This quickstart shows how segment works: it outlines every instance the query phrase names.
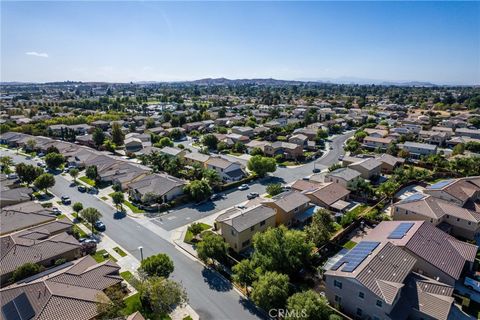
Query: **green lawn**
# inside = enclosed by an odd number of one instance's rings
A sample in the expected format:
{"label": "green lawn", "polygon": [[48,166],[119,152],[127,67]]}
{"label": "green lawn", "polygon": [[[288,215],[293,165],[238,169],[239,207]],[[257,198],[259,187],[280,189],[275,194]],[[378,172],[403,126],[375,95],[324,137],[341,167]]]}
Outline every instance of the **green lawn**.
{"label": "green lawn", "polygon": [[[193,233],[192,233],[188,228],[184,238],[184,242],[188,243],[192,243],[192,240],[194,237]],[[198,223],[200,224],[202,228],[202,232],[211,228],[212,226],[209,225],[204,223]]]}
{"label": "green lawn", "polygon": [[354,241],[349,240],[348,242],[343,245],[343,247],[349,249],[349,250],[353,248],[358,244]]}
{"label": "green lawn", "polygon": [[135,279],[134,275],[129,271],[125,271],[120,273],[120,276],[131,285],[134,287],[136,286]]}
{"label": "green lawn", "polygon": [[141,208],[136,207],[135,205],[126,200],[124,201],[124,205],[125,205],[132,210],[133,213],[143,213],[146,211],[139,209]]}
{"label": "green lawn", "polygon": [[74,233],[74,234],[78,234],[80,238],[81,237],[83,238],[88,236],[87,235],[81,228],[80,228],[76,225],[74,225],[72,229]]}
{"label": "green lawn", "polygon": [[[106,253],[109,253],[104,249],[102,249],[91,255],[95,260],[98,263],[102,262],[106,260],[103,255]],[[109,254],[109,259],[115,262],[117,261],[116,259]]]}
{"label": "green lawn", "polygon": [[350,214],[357,216],[365,211],[368,207],[367,205],[363,204],[362,204],[347,212]]}
{"label": "green lawn", "polygon": [[117,253],[122,257],[128,256],[127,255],[127,253],[126,253],[121,249],[118,247],[114,247],[113,250]]}
{"label": "green lawn", "polygon": [[85,176],[81,176],[83,177],[78,178],[78,180],[82,180],[81,181],[86,183],[91,186],[95,186],[95,181]]}
{"label": "green lawn", "polygon": [[64,218],[67,216],[64,214],[60,214],[62,215],[58,215],[57,218],[59,220]]}
{"label": "green lawn", "polygon": [[129,315],[139,310],[146,319],[157,320],[171,320],[171,319],[169,315],[161,314],[157,314],[151,313],[143,309],[140,301],[140,297],[139,293],[137,293],[129,297],[124,300],[125,304],[125,308],[121,311],[125,315]]}
{"label": "green lawn", "polygon": [[105,201],[108,200],[108,197],[104,196],[102,196],[101,199]]}

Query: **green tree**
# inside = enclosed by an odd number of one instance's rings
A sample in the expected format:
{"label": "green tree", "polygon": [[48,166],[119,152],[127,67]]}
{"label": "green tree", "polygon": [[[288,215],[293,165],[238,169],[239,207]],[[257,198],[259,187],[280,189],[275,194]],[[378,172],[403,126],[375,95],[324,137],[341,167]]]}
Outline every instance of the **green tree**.
{"label": "green tree", "polygon": [[258,280],[258,275],[254,265],[253,265],[252,261],[248,259],[244,259],[232,268],[233,273],[232,278],[233,280],[241,285],[246,289],[247,295],[249,294],[248,287],[252,285],[254,281]]}
{"label": "green tree", "polygon": [[302,268],[309,265],[311,260],[314,245],[305,232],[297,230],[289,230],[282,225],[276,228],[270,228],[261,233],[256,233],[253,238],[253,242],[254,252],[252,256],[252,260],[256,266],[260,267],[263,271],[276,271],[290,275],[294,275]]}
{"label": "green tree", "polygon": [[4,156],[0,157],[1,172],[7,174],[11,172],[10,167],[13,166],[14,163],[11,157],[9,156]]}
{"label": "green tree", "polygon": [[95,165],[91,165],[93,166],[88,166],[86,169],[86,174],[87,178],[88,178],[95,181],[97,178],[98,177],[97,168]]}
{"label": "green tree", "polygon": [[117,146],[112,140],[108,139],[107,138],[104,142],[103,147],[106,150],[113,153],[116,150]]}
{"label": "green tree", "polygon": [[36,140],[32,139],[28,139],[30,140],[27,140],[26,145],[27,150],[32,151],[34,150],[37,143]]}
{"label": "green tree", "polygon": [[104,142],[106,137],[104,132],[102,129],[98,128],[97,128],[93,131],[92,138],[94,143],[97,148],[103,145]]}
{"label": "green tree", "polygon": [[255,172],[259,177],[263,177],[269,172],[275,172],[276,170],[276,163],[275,159],[270,158],[261,156],[259,155],[255,155],[257,156],[252,156],[249,160],[247,164],[247,168],[251,171]]}
{"label": "green tree", "polygon": [[347,187],[347,189],[354,193],[355,193],[360,196],[366,198],[373,196],[375,193],[371,184],[366,180],[362,178],[358,177],[358,178],[352,180],[348,182]]}
{"label": "green tree", "polygon": [[201,201],[207,199],[212,193],[212,189],[209,184],[205,179],[201,179],[203,180],[194,180],[187,184],[184,188],[184,192],[188,194],[193,200],[197,201]]}
{"label": "green tree", "polygon": [[15,270],[12,275],[12,279],[10,279],[14,282],[21,280],[39,273],[43,271],[45,268],[39,264],[27,262],[16,269]]}
{"label": "green tree", "polygon": [[168,255],[160,253],[156,255],[151,256],[145,259],[141,262],[140,269],[144,272],[149,276],[154,276],[159,277],[168,278],[170,274],[174,271],[174,266],[173,262]]}
{"label": "green tree", "polygon": [[176,306],[182,306],[188,301],[186,292],[180,284],[171,280],[158,277],[150,277],[141,284],[139,289],[140,299],[142,306],[145,309],[158,315],[167,314],[171,312]]}
{"label": "green tree", "polygon": [[15,166],[15,171],[21,181],[28,184],[29,185],[39,176],[44,173],[43,169],[32,165],[29,165],[24,163],[20,163]]}
{"label": "green tree", "polygon": [[119,206],[122,211],[123,207],[122,205],[125,199],[124,197],[124,193],[120,191],[118,191],[111,194],[111,197],[116,207],[119,208]]}
{"label": "green tree", "polygon": [[267,185],[266,190],[269,195],[274,196],[283,192],[283,188],[281,184],[279,183],[272,183]]}
{"label": "green tree", "polygon": [[328,169],[329,172],[332,172],[340,168],[343,168],[343,165],[340,163],[335,163],[331,165]]}
{"label": "green tree", "polygon": [[75,183],[76,181],[77,176],[78,178],[79,173],[79,169],[75,168],[73,168],[69,170],[70,177],[71,176],[74,180]]}
{"label": "green tree", "polygon": [[323,140],[328,138],[328,132],[326,130],[320,129],[317,132],[317,136],[316,134],[317,139]]}
{"label": "green tree", "polygon": [[83,204],[79,202],[75,202],[72,207],[75,213],[76,212],[78,216],[78,214],[83,208]]}
{"label": "green tree", "polygon": [[114,122],[112,125],[112,133],[111,131],[112,137],[112,141],[115,145],[120,146],[124,144],[124,134],[118,122]]}
{"label": "green tree", "polygon": [[286,303],[288,296],[289,292],[288,287],[289,279],[287,275],[274,272],[267,272],[260,276],[258,280],[253,283],[253,288],[251,296],[252,300],[259,306],[265,310],[275,309],[279,309],[284,307]]}
{"label": "green tree", "polygon": [[354,134],[354,138],[359,142],[363,142],[364,138],[368,136],[368,135],[365,131],[361,130],[359,131],[358,131]]}
{"label": "green tree", "polygon": [[154,119],[152,118],[148,118],[145,125],[146,129],[154,128],[156,124]]}
{"label": "green tree", "polygon": [[221,184],[222,180],[222,179],[217,171],[212,169],[204,169],[202,172],[202,178],[206,180],[210,186],[216,187],[217,186]]}
{"label": "green tree", "polygon": [[202,236],[202,240],[197,246],[197,252],[199,259],[207,263],[211,260],[209,259],[215,260],[223,263],[226,259],[227,255],[228,244],[224,242],[223,238],[219,235],[212,233],[206,233]]}
{"label": "green tree", "polygon": [[348,140],[345,147],[344,148],[345,151],[348,151],[352,153],[353,154],[357,154],[361,148],[361,143],[359,142],[355,139],[351,139],[349,140]]}
{"label": "green tree", "polygon": [[94,223],[99,220],[102,216],[102,215],[97,209],[90,207],[82,210],[81,210],[79,214],[83,219],[91,224],[91,228],[92,236],[94,233]]}
{"label": "green tree", "polygon": [[61,166],[65,161],[64,156],[58,153],[50,153],[45,156],[45,162],[48,168],[54,170]]}
{"label": "green tree", "polygon": [[290,320],[298,319],[296,315],[302,315],[302,319],[317,320],[324,320],[328,319],[331,312],[328,306],[328,301],[318,293],[312,290],[307,290],[309,291],[299,292],[294,294],[288,298],[287,303],[287,310],[291,312],[289,312],[285,319]]}
{"label": "green tree", "polygon": [[164,137],[160,139],[158,143],[155,144],[155,147],[162,148],[167,146],[169,147],[173,147],[174,145],[173,141],[168,137]]}
{"label": "green tree", "polygon": [[201,224],[199,223],[193,223],[188,227],[188,231],[189,231],[195,236],[199,234],[203,231],[203,228]]}
{"label": "green tree", "polygon": [[264,154],[263,150],[262,149],[258,147],[254,147],[250,152],[250,155],[253,156],[258,155],[263,156]]}
{"label": "green tree", "polygon": [[55,179],[53,175],[48,173],[44,173],[37,177],[34,182],[34,186],[38,188],[38,189],[42,189],[46,193],[48,188],[53,187],[55,184]]}
{"label": "green tree", "polygon": [[[115,319],[123,316],[122,311],[125,307],[124,294],[119,286],[113,286],[105,289],[105,296],[99,295],[97,298],[97,311],[98,315],[94,319]],[[107,297],[108,299],[104,298]]]}
{"label": "green tree", "polygon": [[219,141],[218,140],[216,136],[212,134],[207,134],[203,136],[201,141],[203,145],[207,147],[208,149],[212,150],[216,148]]}
{"label": "green tree", "polygon": [[312,218],[312,222],[304,228],[308,238],[318,247],[324,245],[330,238],[332,234],[335,230],[334,223],[330,213],[324,209],[318,209],[314,214]]}
{"label": "green tree", "polygon": [[462,143],[458,143],[460,144],[455,145],[453,149],[452,150],[452,155],[454,155],[463,154],[465,150],[465,145]]}

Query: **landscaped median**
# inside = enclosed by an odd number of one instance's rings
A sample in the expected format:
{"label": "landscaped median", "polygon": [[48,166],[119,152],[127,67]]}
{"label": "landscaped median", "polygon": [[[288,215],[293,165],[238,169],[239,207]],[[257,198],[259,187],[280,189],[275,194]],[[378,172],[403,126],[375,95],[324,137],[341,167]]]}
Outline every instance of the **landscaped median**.
{"label": "landscaped median", "polygon": [[193,240],[195,236],[213,227],[209,225],[204,223],[194,223],[188,227],[184,238],[184,242],[189,244],[193,244]]}

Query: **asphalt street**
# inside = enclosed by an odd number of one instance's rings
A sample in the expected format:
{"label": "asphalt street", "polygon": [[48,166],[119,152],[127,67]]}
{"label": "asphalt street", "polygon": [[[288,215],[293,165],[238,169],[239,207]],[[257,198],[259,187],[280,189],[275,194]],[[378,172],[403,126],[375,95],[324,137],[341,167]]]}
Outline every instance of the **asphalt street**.
{"label": "asphalt street", "polygon": [[[190,304],[200,316],[201,319],[216,319],[220,320],[231,319],[237,320],[260,319],[264,317],[251,302],[245,300],[233,289],[231,284],[217,273],[192,260],[183,253],[177,250],[174,245],[128,216],[121,218],[116,217],[116,210],[96,197],[86,193],[81,193],[66,179],[60,175],[55,175],[56,183],[49,191],[58,196],[66,195],[70,197],[73,203],[79,201],[86,207],[93,207],[99,210],[103,215],[102,220],[107,226],[105,233],[137,258],[141,259],[138,247],[142,246],[145,257],[162,252],[168,254],[174,262],[175,270],[172,275],[172,279],[181,282],[186,288]],[[228,193],[226,199],[197,206],[193,205],[172,212],[160,218],[151,219],[166,230],[171,230],[247,200],[246,195],[250,192],[264,193],[267,184],[276,181],[283,183],[287,183],[311,174],[314,167],[313,162],[303,166],[292,168],[278,168],[274,175],[252,183],[249,190],[245,191],[236,190]],[[331,143],[332,149],[327,155],[316,162],[315,166],[323,168],[334,163],[343,152],[342,144],[352,133],[333,138]],[[36,164],[36,160],[28,160],[23,156],[11,151],[5,151],[17,162]]]}
{"label": "asphalt street", "polygon": [[[114,219],[116,210],[97,198],[87,193],[80,193],[76,187],[70,187],[71,182],[60,175],[55,175],[56,183],[49,191],[58,196],[66,195],[70,197],[73,203],[79,201],[86,207],[93,207],[99,210],[103,215],[102,220],[106,225],[106,234],[133,255],[140,260],[141,256],[138,247],[143,246],[144,257],[159,253],[165,253],[171,257],[174,263],[175,269],[171,277],[175,280],[181,282],[186,289],[190,304],[200,316],[201,319],[216,319],[220,320],[231,319],[237,320],[250,319],[261,319],[262,317],[257,308],[250,302],[242,298],[232,287],[231,283],[227,281],[217,273],[194,261],[178,250],[172,244],[155,233],[144,227],[128,216],[121,219]],[[27,160],[22,155],[17,155],[13,152],[8,152],[15,162],[24,162],[34,164],[37,161]]]}
{"label": "asphalt street", "polygon": [[307,176],[311,175],[314,168],[323,169],[338,161],[339,157],[344,154],[343,145],[345,141],[353,135],[353,131],[345,134],[334,137],[330,143],[332,149],[323,157],[314,162],[311,162],[302,166],[292,168],[284,167],[279,167],[272,175],[253,182],[249,184],[249,189],[244,191],[233,189],[226,193],[226,198],[213,202],[207,202],[201,205],[193,204],[174,210],[167,214],[157,218],[153,218],[152,221],[164,229],[169,231],[203,218],[221,210],[234,206],[247,200],[248,193],[255,192],[263,195],[266,191],[266,186],[271,183],[275,182],[279,182],[283,184],[289,183]]}

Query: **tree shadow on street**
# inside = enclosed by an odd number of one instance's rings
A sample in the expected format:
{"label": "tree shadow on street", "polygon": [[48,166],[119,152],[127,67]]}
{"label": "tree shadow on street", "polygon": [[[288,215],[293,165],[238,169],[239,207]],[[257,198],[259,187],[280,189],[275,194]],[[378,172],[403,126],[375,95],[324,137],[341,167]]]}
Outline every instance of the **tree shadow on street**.
{"label": "tree shadow on street", "polygon": [[202,271],[202,276],[204,277],[204,281],[209,285],[210,289],[222,292],[228,291],[232,289],[233,287],[231,283],[222,277],[216,272],[210,269],[205,267]]}

